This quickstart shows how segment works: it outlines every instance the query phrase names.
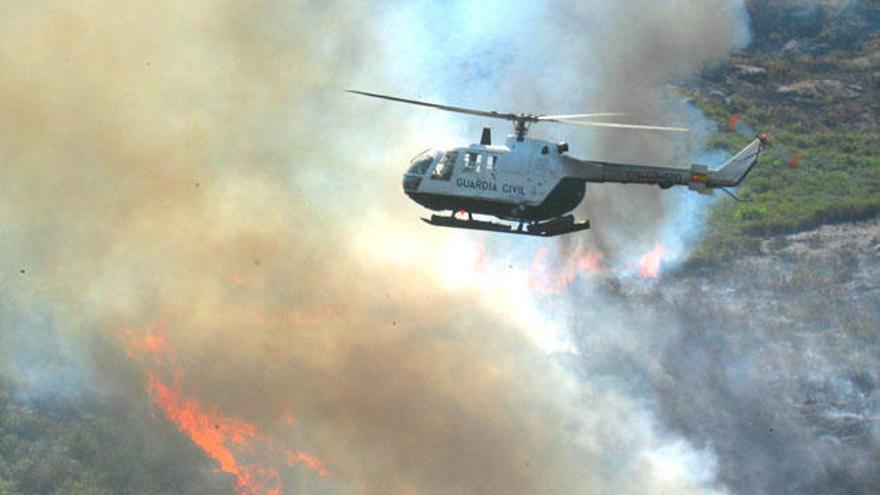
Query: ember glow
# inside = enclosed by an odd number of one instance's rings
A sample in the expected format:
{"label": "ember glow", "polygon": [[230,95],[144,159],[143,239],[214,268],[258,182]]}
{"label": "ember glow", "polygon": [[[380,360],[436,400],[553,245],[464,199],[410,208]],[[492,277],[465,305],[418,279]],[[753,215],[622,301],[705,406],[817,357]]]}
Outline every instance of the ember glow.
{"label": "ember glow", "polygon": [[602,263],[603,255],[601,252],[590,249],[584,249],[579,245],[572,254],[566,261],[565,268],[563,275],[570,282],[576,274],[581,273],[598,274],[603,271]]}
{"label": "ember glow", "polygon": [[740,120],[740,114],[738,113],[734,113],[729,119],[727,123],[726,128],[729,132],[730,131],[734,130],[737,126]]}
{"label": "ember glow", "polygon": [[596,275],[602,273],[604,269],[602,262],[604,255],[598,251],[578,246],[571,254],[554,264],[548,248],[541,248],[535,253],[532,262],[529,280],[530,288],[536,292],[547,293],[561,293],[580,276],[587,275]]}
{"label": "ember glow", "polygon": [[[256,424],[241,418],[226,415],[216,407],[205,405],[185,390],[183,369],[175,363],[173,348],[169,343],[163,327],[153,327],[141,337],[131,330],[126,331],[126,353],[130,358],[142,361],[147,369],[147,388],[153,402],[177,428],[181,432],[219,464],[219,470],[235,477],[237,492],[241,495],[282,495],[283,486],[277,467],[246,460],[260,449],[272,455],[259,457],[281,457],[276,454],[282,451],[271,439],[261,434]],[[289,467],[299,463],[324,478],[329,474],[323,460],[301,451],[287,451],[286,462]],[[287,412],[285,419],[290,426],[293,422],[293,415]]]}
{"label": "ember glow", "polygon": [[659,277],[660,269],[668,250],[663,244],[657,244],[654,249],[642,257],[639,262],[639,273],[644,278],[648,278],[655,279]]}

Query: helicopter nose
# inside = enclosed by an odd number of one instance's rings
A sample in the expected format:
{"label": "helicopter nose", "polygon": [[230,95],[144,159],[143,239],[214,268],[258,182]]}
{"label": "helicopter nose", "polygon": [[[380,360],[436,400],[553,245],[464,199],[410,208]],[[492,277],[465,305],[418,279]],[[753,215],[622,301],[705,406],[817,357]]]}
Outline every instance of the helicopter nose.
{"label": "helicopter nose", "polygon": [[405,173],[403,177],[403,181],[402,183],[404,192],[407,193],[416,192],[418,189],[422,179],[419,175],[409,173]]}

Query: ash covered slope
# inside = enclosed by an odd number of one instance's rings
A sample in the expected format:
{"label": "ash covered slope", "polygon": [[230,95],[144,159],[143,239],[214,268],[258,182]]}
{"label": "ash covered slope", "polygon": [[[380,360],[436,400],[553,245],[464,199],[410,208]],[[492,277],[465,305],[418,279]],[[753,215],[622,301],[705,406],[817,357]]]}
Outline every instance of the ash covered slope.
{"label": "ash covered slope", "polygon": [[[823,131],[839,128],[877,130],[877,114],[880,109],[880,3],[861,0],[750,0],[747,4],[753,36],[748,47],[705,73],[702,82],[702,93],[737,111],[755,111],[752,116],[766,124],[780,127],[799,126],[802,130]],[[757,111],[758,105],[766,105],[762,112]]]}
{"label": "ash covered slope", "polygon": [[662,378],[655,382],[660,408],[668,423],[694,441],[713,445],[720,459],[719,477],[737,493],[875,493],[880,485],[880,267],[880,220],[821,227],[817,230],[763,240],[758,254],[737,259],[726,265],[669,280],[658,287],[658,301],[650,304],[659,319],[671,314],[682,328],[662,359]]}
{"label": "ash covered slope", "polygon": [[648,286],[613,277],[578,283],[561,305],[576,308],[571,323],[581,356],[564,358],[591,383],[604,383],[643,399],[645,409],[655,411],[661,423],[698,448],[713,452],[716,482],[735,494],[873,494],[880,486],[880,264],[880,219],[866,222],[824,226],[812,231],[765,238],[757,254],[737,258],[722,266],[682,270]]}

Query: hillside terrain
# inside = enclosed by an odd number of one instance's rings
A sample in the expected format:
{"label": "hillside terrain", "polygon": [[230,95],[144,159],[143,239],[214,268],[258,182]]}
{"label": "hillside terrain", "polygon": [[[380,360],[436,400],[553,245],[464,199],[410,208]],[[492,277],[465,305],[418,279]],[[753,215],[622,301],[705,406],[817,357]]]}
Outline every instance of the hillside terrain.
{"label": "hillside terrain", "polygon": [[[654,385],[667,421],[697,444],[714,446],[720,456],[719,477],[736,493],[868,494],[880,488],[880,336],[880,132],[880,4],[873,2],[827,1],[801,2],[756,0],[748,2],[755,37],[750,46],[723,64],[707,68],[701,79],[685,90],[703,112],[720,125],[710,145],[730,151],[738,149],[759,130],[769,132],[774,145],[738,191],[742,203],[728,197],[719,200],[707,219],[705,235],[686,267],[643,298],[628,296],[651,307],[659,319],[671,313],[684,329]],[[680,359],[681,352],[693,356],[693,361]]]}
{"label": "hillside terrain", "polygon": [[714,446],[720,457],[720,478],[737,493],[870,494],[880,487],[880,252],[880,219],[824,226],[794,234],[765,236],[751,254],[739,256],[720,266],[685,272],[658,285],[646,303],[661,318],[672,314],[684,329],[664,362],[662,379],[655,380],[658,398],[668,421],[698,444]]}
{"label": "hillside terrain", "polygon": [[[809,229],[822,224],[870,218],[880,213],[880,86],[880,5],[875,2],[792,2],[768,0],[754,0],[748,3],[755,37],[749,47],[718,66],[706,68],[701,79],[684,90],[709,118],[719,123],[720,129],[709,145],[731,151],[738,149],[758,130],[770,132],[773,145],[737,193],[745,202],[738,203],[729,198],[720,201],[707,222],[708,230],[703,243],[692,258],[695,263],[721,261],[732,255],[756,251],[763,236]],[[737,130],[727,130],[728,123]]]}
{"label": "hillside terrain", "polygon": [[54,495],[167,494],[232,494],[232,483],[224,476],[216,474],[211,461],[160,416],[152,413],[147,402],[128,410],[122,409],[112,398],[89,395],[73,400],[50,396],[39,400],[23,400],[15,395],[16,387],[0,380],[0,495],[39,494]]}
{"label": "hillside terrain", "polygon": [[617,385],[645,398],[666,425],[699,449],[708,449],[717,456],[717,482],[732,494],[874,494],[880,486],[880,329],[880,219],[859,222],[828,225],[804,232],[766,236],[753,254],[737,256],[723,265],[682,270],[647,286],[611,277],[604,279],[597,290],[585,284],[574,287],[572,302],[591,298],[598,303],[577,313],[575,332],[583,358],[563,360],[591,380],[622,380]]}

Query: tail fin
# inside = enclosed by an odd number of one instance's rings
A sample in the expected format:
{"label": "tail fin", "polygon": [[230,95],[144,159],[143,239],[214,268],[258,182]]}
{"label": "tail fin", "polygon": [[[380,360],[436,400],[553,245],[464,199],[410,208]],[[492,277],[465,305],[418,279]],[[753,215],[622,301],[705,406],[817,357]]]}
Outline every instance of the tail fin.
{"label": "tail fin", "polygon": [[768,139],[766,134],[762,133],[756,137],[753,141],[719,168],[713,171],[709,171],[708,176],[707,187],[731,187],[739,185],[757,162],[759,156],[767,144]]}

